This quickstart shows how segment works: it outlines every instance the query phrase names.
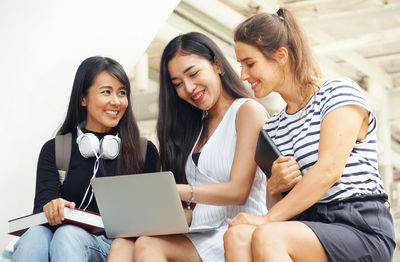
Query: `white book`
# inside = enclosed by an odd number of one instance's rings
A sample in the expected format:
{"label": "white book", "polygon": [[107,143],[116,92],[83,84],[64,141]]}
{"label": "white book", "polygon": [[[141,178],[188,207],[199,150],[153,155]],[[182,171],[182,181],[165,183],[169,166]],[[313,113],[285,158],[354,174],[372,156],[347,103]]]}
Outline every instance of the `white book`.
{"label": "white book", "polygon": [[[62,224],[73,224],[81,227],[91,233],[95,233],[99,232],[104,231],[104,227],[102,219],[99,214],[79,209],[72,209],[64,206],[64,220]],[[13,219],[8,221],[9,225],[9,234],[13,235],[20,236],[27,230],[32,226],[39,225],[49,225],[46,217],[43,211],[25,216]]]}

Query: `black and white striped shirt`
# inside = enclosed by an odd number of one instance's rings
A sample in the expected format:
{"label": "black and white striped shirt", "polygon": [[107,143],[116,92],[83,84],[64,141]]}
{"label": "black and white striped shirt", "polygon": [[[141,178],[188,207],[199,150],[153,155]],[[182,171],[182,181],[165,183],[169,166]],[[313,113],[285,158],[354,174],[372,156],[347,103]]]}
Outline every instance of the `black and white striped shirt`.
{"label": "black and white striped shirt", "polygon": [[341,178],[326,192],[319,202],[328,202],[343,199],[350,197],[371,194],[379,194],[384,193],[382,180],[378,170],[377,155],[376,132],[376,118],[359,86],[352,80],[345,78],[328,80],[310,100],[304,108],[293,114],[289,114],[284,110],[273,115],[266,123],[264,127],[280,150],[282,154],[296,160],[300,168],[302,175],[306,174],[307,170],[317,162],[320,136],[320,131],[321,123],[325,116],[332,110],[345,105],[356,105],[364,108],[369,111],[369,122],[367,136],[362,141],[356,142],[347,162]]}

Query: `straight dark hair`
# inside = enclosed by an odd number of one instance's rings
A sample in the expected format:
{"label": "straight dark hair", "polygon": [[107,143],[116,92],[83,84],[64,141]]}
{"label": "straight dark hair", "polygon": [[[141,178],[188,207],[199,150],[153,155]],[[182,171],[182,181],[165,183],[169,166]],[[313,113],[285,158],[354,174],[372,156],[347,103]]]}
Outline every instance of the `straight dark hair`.
{"label": "straight dark hair", "polygon": [[119,122],[117,127],[118,133],[121,139],[122,147],[120,154],[122,154],[123,162],[119,161],[117,169],[119,174],[126,173],[141,173],[144,168],[144,161],[140,152],[139,129],[133,113],[130,96],[131,94],[130,82],[122,66],[116,61],[108,57],[94,56],[86,59],[81,63],[76,72],[67,113],[65,120],[57,134],[62,135],[71,132],[76,133],[78,125],[87,119],[87,108],[81,105],[82,98],[88,94],[89,89],[97,75],[105,71],[107,72],[124,85],[128,101],[128,105],[123,116]]}
{"label": "straight dark hair", "polygon": [[275,14],[262,13],[254,15],[238,25],[234,33],[234,41],[246,43],[256,47],[268,60],[274,60],[273,55],[280,47],[284,47],[288,50],[290,65],[290,69],[294,77],[295,83],[302,87],[301,92],[304,97],[307,93],[305,89],[318,87],[318,81],[321,76],[319,68],[313,57],[310,46],[305,35],[295,17],[290,11],[285,8],[280,8]]}
{"label": "straight dark hair", "polygon": [[203,124],[202,116],[203,112],[194,106],[179,98],[169,75],[168,66],[169,61],[177,55],[189,55],[194,54],[206,59],[212,64],[217,63],[221,71],[220,77],[223,89],[233,98],[250,97],[250,95],[243,85],[241,81],[217,45],[208,37],[203,34],[196,32],[192,32],[175,37],[169,42],[163,52],[160,65],[159,115],[157,125],[157,132],[159,143],[160,159],[163,170],[168,170],[173,172],[177,183],[186,184],[185,165],[191,150],[195,143]]}

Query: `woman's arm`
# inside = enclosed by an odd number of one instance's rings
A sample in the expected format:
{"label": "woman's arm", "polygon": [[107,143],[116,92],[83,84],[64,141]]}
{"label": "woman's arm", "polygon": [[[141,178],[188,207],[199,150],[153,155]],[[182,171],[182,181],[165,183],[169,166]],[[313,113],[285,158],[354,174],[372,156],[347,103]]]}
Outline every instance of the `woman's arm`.
{"label": "woman's arm", "polygon": [[303,177],[293,188],[288,195],[283,198],[270,209],[266,215],[262,216],[257,216],[245,213],[241,213],[231,220],[229,224],[231,226],[242,224],[251,224],[258,225],[273,221],[285,221],[304,211],[318,201],[325,193],[341,176],[348,158],[353,148],[356,141],[362,140],[366,136],[368,127],[368,110],[354,105],[348,105],[334,109],[326,115],[321,124],[318,161],[309,169]]}
{"label": "woman's arm", "polygon": [[34,212],[38,212],[43,210],[50,225],[54,226],[55,225],[61,224],[64,219],[64,206],[67,206],[71,208],[75,208],[75,203],[67,201],[61,198],[60,197],[60,184],[58,172],[55,161],[55,145],[54,139],[47,142],[42,148],[39,157],[37,169],[36,186],[35,199]]}
{"label": "woman's arm", "polygon": [[[261,129],[268,117],[264,108],[258,103],[254,101],[246,101],[240,108],[236,117],[236,123],[237,137],[235,153],[229,181],[219,183],[203,185],[195,185],[193,190],[194,202],[215,205],[232,205],[243,204],[246,202],[251,189],[255,174],[256,166],[254,159],[258,137]],[[182,201],[189,201],[191,198],[190,185],[177,185]]]}
{"label": "woman's arm", "polygon": [[54,138],[45,143],[42,148],[39,156],[36,175],[36,185],[34,205],[34,212],[42,211],[44,205],[50,201],[56,199],[60,197],[60,184],[59,177],[55,161],[55,145]]}
{"label": "woman's arm", "polygon": [[277,203],[271,208],[266,216],[267,221],[280,221],[287,220],[309,208],[321,198],[327,191],[341,176],[345,167],[348,158],[356,142],[366,137],[368,126],[368,111],[360,106],[351,105],[347,105],[335,109],[328,113],[322,121],[320,133],[320,139],[318,155],[318,160],[307,172],[286,197]]}

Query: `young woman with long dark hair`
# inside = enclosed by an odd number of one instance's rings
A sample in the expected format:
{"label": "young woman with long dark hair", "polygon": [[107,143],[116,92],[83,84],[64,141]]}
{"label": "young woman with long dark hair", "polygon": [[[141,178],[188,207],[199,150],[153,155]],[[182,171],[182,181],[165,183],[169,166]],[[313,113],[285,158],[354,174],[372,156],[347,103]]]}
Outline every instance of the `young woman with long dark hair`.
{"label": "young woman with long dark hair", "polygon": [[178,36],[169,42],[164,51],[161,59],[160,74],[159,111],[157,129],[162,169],[173,171],[181,200],[185,202],[185,211],[191,228],[217,227],[215,230],[199,233],[191,233],[180,235],[141,237],[135,241],[131,261],[210,261],[215,262],[224,261],[223,235],[228,226],[228,221],[240,212],[248,212],[254,214],[261,214],[266,211],[265,198],[265,175],[256,166],[254,157],[258,135],[267,117],[267,113],[261,105],[249,98],[249,94],[243,86],[239,78],[215,43],[208,37],[200,33],[189,33]]}
{"label": "young woman with long dark hair", "polygon": [[[34,206],[34,212],[44,211],[51,227],[43,226],[34,226],[24,233],[15,246],[15,250],[11,260],[16,261],[106,261],[107,256],[112,240],[107,238],[102,234],[96,235],[89,233],[79,226],[62,224],[64,217],[64,207],[74,208],[78,207],[95,213],[99,212],[95,199],[91,196],[90,179],[94,176],[108,176],[159,171],[159,158],[157,150],[152,143],[148,142],[145,162],[141,154],[138,127],[132,111],[130,96],[131,92],[129,80],[121,65],[111,58],[97,56],[88,58],[82,62],[76,73],[66,118],[57,135],[72,134],[71,155],[67,176],[64,181],[60,180],[55,160],[55,139],[50,140],[44,144],[40,153],[37,170],[36,188]],[[94,171],[96,165],[98,170]]]}

